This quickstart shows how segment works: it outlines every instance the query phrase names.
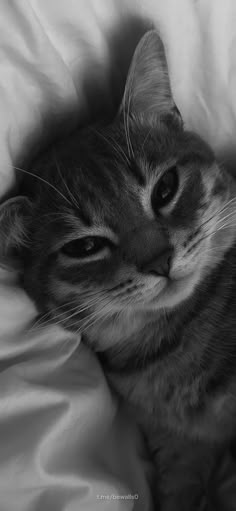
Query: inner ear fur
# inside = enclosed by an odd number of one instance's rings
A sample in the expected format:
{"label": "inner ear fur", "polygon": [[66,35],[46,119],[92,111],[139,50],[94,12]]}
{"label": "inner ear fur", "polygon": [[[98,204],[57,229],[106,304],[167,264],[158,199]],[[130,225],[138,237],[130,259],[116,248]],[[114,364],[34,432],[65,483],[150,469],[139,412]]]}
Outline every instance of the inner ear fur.
{"label": "inner ear fur", "polygon": [[161,117],[167,115],[173,115],[182,125],[182,119],[173,99],[169,77],[168,68],[164,47],[161,39],[155,30],[151,30],[144,35],[140,41],[135,51],[128,74],[122,103],[121,107],[121,111],[125,111],[129,115],[156,116]]}

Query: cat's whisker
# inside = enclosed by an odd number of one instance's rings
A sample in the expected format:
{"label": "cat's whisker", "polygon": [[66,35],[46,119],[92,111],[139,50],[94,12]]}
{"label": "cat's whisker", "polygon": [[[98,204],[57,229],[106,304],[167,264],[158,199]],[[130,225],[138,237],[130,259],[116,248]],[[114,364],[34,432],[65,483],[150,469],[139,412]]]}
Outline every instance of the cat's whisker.
{"label": "cat's whisker", "polygon": [[[70,325],[70,327],[76,326],[80,325],[76,332],[77,333],[81,333],[83,332],[91,326],[91,321],[96,319],[99,320],[103,321],[104,315],[104,306],[100,307],[94,311],[85,318],[81,319]],[[106,313],[107,318],[109,316],[111,311],[113,311],[113,307],[112,306],[107,309],[107,304],[106,302],[105,306],[107,314]]]}
{"label": "cat's whisker", "polygon": [[227,201],[222,207],[223,208],[220,208],[219,212],[221,212],[225,209],[226,209],[231,205],[235,203],[236,205],[236,197],[233,197]]}
{"label": "cat's whisker", "polygon": [[129,164],[129,160],[125,154],[123,150],[120,146],[114,139],[109,137],[109,138],[100,132],[93,128],[93,131],[109,145],[111,146],[114,151],[118,154],[119,158],[121,157],[127,164]]}
{"label": "cat's whisker", "polygon": [[[65,312],[62,313],[55,316],[51,313],[50,317],[46,320],[39,320],[36,325],[35,323],[32,328],[33,330],[37,329],[37,331],[39,330],[43,330],[47,328],[52,325],[59,325],[63,320],[63,316],[67,313]],[[60,321],[56,321],[58,317],[62,317],[62,320]]]}
{"label": "cat's whisker", "polygon": [[223,217],[217,220],[216,225],[217,225],[224,221],[228,218],[232,217],[233,215],[235,218],[235,226],[236,224],[236,211],[233,211],[229,213]]}
{"label": "cat's whisker", "polygon": [[123,156],[124,159],[129,166],[130,162],[124,151],[120,145],[117,141],[115,142],[116,141],[112,138],[113,143],[115,143],[118,148],[120,152]]}
{"label": "cat's whisker", "polygon": [[[213,231],[210,231],[206,233],[206,234],[196,241],[195,240],[192,246],[188,246],[186,251],[182,254],[183,259],[184,258],[192,251],[193,247],[198,246],[205,240],[214,236],[218,231],[229,228],[234,227],[235,227],[235,223],[231,224],[228,224],[224,225]],[[213,246],[212,250],[215,251],[215,249]],[[220,252],[220,257],[222,257],[222,255]],[[208,250],[207,248],[206,250]]]}
{"label": "cat's whisker", "polygon": [[[103,322],[109,317],[111,312],[114,309],[111,307],[107,310],[106,308],[106,313],[100,314],[100,313],[102,309],[98,311],[96,315],[94,315],[94,318],[90,318],[90,322],[84,326],[83,324],[82,328],[81,333],[83,333],[87,330],[93,326],[99,321]],[[92,321],[91,323],[91,319],[95,319]]]}
{"label": "cat's whisker", "polygon": [[[57,326],[62,325],[67,320],[85,311],[90,309],[92,307],[97,303],[98,303],[98,299],[106,298],[106,293],[110,289],[105,289],[102,291],[92,292],[90,293],[86,292],[83,298],[86,305],[82,307],[78,304],[78,298],[75,298],[71,301],[61,305],[55,309],[53,312],[63,307],[70,305],[76,304],[75,307],[69,309],[59,314],[51,316],[46,322],[43,317],[38,320],[37,325],[37,329],[43,329],[53,322],[53,324],[56,324]],[[50,313],[46,313],[46,317]],[[73,312],[70,316],[67,315]],[[32,327],[35,328],[36,324]],[[80,301],[81,299],[81,293],[80,295]],[[58,318],[62,318],[59,321]]]}
{"label": "cat's whisker", "polygon": [[[127,123],[127,132],[130,148],[132,157],[134,158],[134,153],[131,141],[130,132],[130,115],[131,97],[131,93],[133,82],[133,78],[132,76],[132,80],[131,87],[129,93],[128,101],[127,116],[126,115]],[[133,75],[134,77],[134,72]]]}
{"label": "cat's whisker", "polygon": [[123,157],[123,159],[129,166],[129,162],[130,163],[128,158],[120,145],[120,144],[111,137],[109,137],[109,142],[113,148],[117,153],[119,156]]}
{"label": "cat's whisker", "polygon": [[70,325],[71,328],[75,327],[79,327],[76,330],[76,334],[80,334],[84,332],[85,330],[86,325],[90,325],[88,324],[96,317],[98,317],[99,320],[101,317],[99,313],[99,311],[96,311],[87,316],[86,319],[81,319],[75,322]]}
{"label": "cat's whisker", "polygon": [[216,231],[217,233],[217,230],[222,230],[220,229],[223,228],[227,228],[236,227],[236,224],[234,220],[232,223],[232,218],[230,222],[228,222],[228,221],[223,224],[224,225],[219,224],[218,229],[216,229]]}
{"label": "cat's whisker", "polygon": [[[195,241],[193,245],[196,245],[200,243],[206,239],[210,237],[212,237],[219,231],[223,229],[225,229],[230,228],[235,226],[235,222],[231,224],[230,223],[226,223],[222,226],[219,226],[217,229],[206,231],[206,234],[199,239]],[[186,253],[190,250],[191,250],[192,247],[190,246],[187,251]]]}
{"label": "cat's whisker", "polygon": [[222,230],[223,229],[232,228],[230,227],[235,227],[235,222],[231,223],[226,222],[225,224],[221,225],[220,225],[208,234],[211,235],[213,235]]}
{"label": "cat's whisker", "polygon": [[[35,329],[39,325],[46,319],[45,323],[50,321],[51,320],[51,316],[49,320],[47,320],[47,317],[50,316],[52,311],[49,311],[40,316],[38,320],[34,322],[30,330],[30,331]],[[56,311],[60,309],[65,306],[64,304],[55,308],[54,311]],[[73,301],[67,302],[66,306],[67,305],[73,304],[75,301],[74,299]]]}
{"label": "cat's whisker", "polygon": [[[132,92],[134,75],[134,71],[131,78],[131,81],[128,94],[128,99],[127,96],[127,89],[125,89],[124,98],[124,106],[123,110],[124,122],[124,126],[126,139],[129,157],[133,157],[134,159],[134,153],[131,142],[129,124],[130,115],[130,111]],[[127,110],[126,107],[126,103],[127,105]]]}
{"label": "cat's whisker", "polygon": [[[67,310],[60,314],[55,316],[53,314],[52,318],[54,322],[57,318],[61,318],[61,320],[56,322],[58,323],[56,324],[63,323],[66,319],[66,321],[71,318],[85,311],[90,309],[96,302],[97,304],[97,298],[93,300],[92,300],[83,307],[81,308],[78,304],[78,303],[72,308],[68,310]],[[47,322],[43,322],[43,327],[46,326]],[[70,313],[74,312],[73,313],[73,314]]]}
{"label": "cat's whisker", "polygon": [[[84,333],[93,326],[99,321],[101,324],[105,319],[105,315],[103,318],[101,314],[97,314],[93,319],[94,319],[92,322],[90,317],[90,321],[85,326],[83,325],[81,332],[82,333]],[[108,318],[108,315],[107,316]]]}
{"label": "cat's whisker", "polygon": [[146,142],[148,139],[152,130],[152,126],[148,131],[147,135],[146,135],[143,143],[141,147],[141,151],[144,157],[145,157],[144,149],[145,147]]}
{"label": "cat's whisker", "polygon": [[219,231],[223,229],[231,228],[235,226],[235,222],[231,223],[227,222],[222,225],[221,224],[217,225],[214,226],[214,229],[206,231],[205,235],[199,240],[198,240],[199,242],[203,240],[208,238],[209,237],[213,236]]}
{"label": "cat's whisker", "polygon": [[[78,304],[77,306],[73,308],[68,311],[65,311],[63,314],[64,317],[65,315],[65,318],[62,318],[57,324],[61,323],[62,325],[64,322],[64,321],[68,322],[68,320],[69,320],[77,315],[78,315],[87,310],[90,310],[91,306],[87,306],[82,308],[82,309],[78,307]],[[56,316],[55,319],[57,318]]]}
{"label": "cat's whisker", "polygon": [[[67,314],[71,312],[76,309],[77,309],[75,313],[70,316],[71,317],[72,317],[77,314],[81,314],[80,313],[90,309],[92,306],[98,302],[98,300],[97,296],[92,299],[93,300],[87,301],[86,300],[86,305],[82,307],[80,307],[77,303],[76,307],[75,307],[69,311],[65,311],[64,315],[65,314]],[[100,293],[97,294],[99,294],[99,298],[105,296]],[[66,317],[66,319],[69,319],[69,317]]]}
{"label": "cat's whisker", "polygon": [[27,174],[39,180],[45,184],[50,187],[55,191],[71,206],[72,206],[71,202],[66,198],[64,194],[59,191],[56,187],[49,182],[43,178],[31,172],[26,170],[19,167],[13,166],[14,169]]}
{"label": "cat's whisker", "polygon": [[89,292],[86,290],[80,290],[80,300],[82,296],[83,298],[84,299],[88,299],[86,298],[94,297],[98,295],[101,297],[107,296],[106,293],[113,291],[113,290],[112,286],[111,288],[104,288],[100,290],[95,291],[93,290]]}
{"label": "cat's whisker", "polygon": [[62,174],[58,160],[56,155],[56,151],[54,149],[53,156],[56,166],[58,173],[59,174],[65,188],[71,200],[72,204],[74,204],[77,209],[78,209],[79,211],[80,207],[74,196],[70,190]]}
{"label": "cat's whisker", "polygon": [[218,210],[214,212],[215,213],[208,218],[202,223],[197,227],[200,229],[206,225],[208,223],[214,218],[218,218],[220,214],[224,213],[228,208],[231,203],[231,206],[234,201],[236,204],[236,198],[232,198]]}
{"label": "cat's whisker", "polygon": [[[71,301],[61,305],[55,309],[53,311],[54,312],[64,307],[66,307],[75,303],[76,305],[68,311],[68,310],[56,315],[52,315],[52,311],[48,313],[47,313],[43,316],[35,323],[34,324],[32,328],[35,329],[35,327],[40,328],[46,328],[53,320],[54,324],[57,318],[62,317],[62,321],[64,320],[63,316],[64,316],[77,309],[75,314],[76,314],[90,308],[97,300],[97,298],[93,297],[93,299],[88,301],[87,302],[86,307],[80,308],[78,304],[78,300],[79,299],[75,298]],[[49,315],[50,314],[51,315],[49,319],[45,321],[45,317]],[[102,294],[100,293],[96,293],[100,295]],[[58,322],[55,324],[59,324],[60,322]],[[67,316],[65,319],[68,319]]]}

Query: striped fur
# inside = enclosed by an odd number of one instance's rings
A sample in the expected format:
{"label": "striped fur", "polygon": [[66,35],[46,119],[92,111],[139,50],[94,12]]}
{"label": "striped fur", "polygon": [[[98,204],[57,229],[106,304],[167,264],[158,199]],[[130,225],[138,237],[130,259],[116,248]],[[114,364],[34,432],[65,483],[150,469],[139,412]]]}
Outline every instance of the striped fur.
{"label": "striped fur", "polygon": [[[86,343],[98,353],[112,386],[132,407],[145,432],[159,471],[158,486],[161,510],[171,511],[199,509],[203,490],[222,445],[231,440],[236,424],[236,322],[235,317],[236,257],[236,186],[234,180],[217,163],[211,150],[198,136],[185,130],[171,94],[163,48],[156,33],[151,32],[141,41],[133,60],[120,113],[109,126],[94,126],[77,133],[57,145],[37,161],[30,173],[23,169],[22,191],[31,203],[20,222],[27,234],[27,240],[17,252],[23,262],[22,280],[26,290],[35,301],[42,316],[42,324],[53,321],[76,333],[81,332]],[[103,236],[109,240],[110,245],[101,257],[88,260],[71,259],[62,254],[62,247],[70,241],[85,236]],[[156,183],[172,167],[177,168],[179,184],[173,200],[158,212],[154,210],[151,197]],[[169,279],[141,270],[158,257],[160,246],[167,241],[173,250]],[[2,232],[9,233],[7,247],[14,245],[15,227],[11,201],[0,209]]]}

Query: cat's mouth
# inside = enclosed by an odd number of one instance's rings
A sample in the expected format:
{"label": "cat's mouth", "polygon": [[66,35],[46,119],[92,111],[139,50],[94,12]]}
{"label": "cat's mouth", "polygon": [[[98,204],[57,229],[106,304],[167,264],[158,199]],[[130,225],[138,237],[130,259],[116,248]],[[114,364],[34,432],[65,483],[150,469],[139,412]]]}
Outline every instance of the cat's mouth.
{"label": "cat's mouth", "polygon": [[161,277],[161,285],[155,286],[147,294],[145,298],[145,303],[143,303],[143,309],[152,309],[156,310],[164,308],[164,309],[169,308],[175,307],[190,296],[199,280],[199,276],[194,272],[190,272],[183,276]]}

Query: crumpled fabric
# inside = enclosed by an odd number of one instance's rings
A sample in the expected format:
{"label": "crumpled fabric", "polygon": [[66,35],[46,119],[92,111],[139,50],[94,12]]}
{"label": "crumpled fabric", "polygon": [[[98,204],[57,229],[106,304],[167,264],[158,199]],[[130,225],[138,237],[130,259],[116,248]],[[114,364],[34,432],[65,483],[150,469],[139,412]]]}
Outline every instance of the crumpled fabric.
{"label": "crumpled fabric", "polygon": [[120,510],[133,509],[134,502],[137,509],[151,509],[149,491],[144,472],[144,463],[139,438],[134,426],[118,410],[117,404],[112,396],[97,360],[90,351],[80,344],[80,339],[65,332],[57,326],[35,331],[32,327],[32,320],[36,314],[34,308],[24,293],[19,289],[13,275],[10,282],[9,276],[1,271],[0,276],[1,293],[0,300],[0,411],[0,511],[62,511],[115,509]]}
{"label": "crumpled fabric", "polygon": [[[14,166],[20,166],[39,151],[56,133],[63,134],[92,118],[117,106],[133,51],[142,34],[152,25],[160,31],[166,47],[173,93],[187,127],[195,130],[210,142],[217,154],[234,169],[236,109],[235,93],[236,87],[236,5],[234,0],[101,0],[0,0],[0,197],[10,194],[15,184]],[[81,344],[80,339],[65,332],[58,326],[36,330],[32,329],[32,322],[36,315],[35,307],[18,284],[16,273],[1,269],[0,277],[0,511],[44,511],[151,510],[151,500],[148,482],[149,467],[139,434],[131,420],[120,408],[111,393],[96,357]],[[236,484],[229,462],[224,473],[224,493],[231,484],[232,494]]]}

